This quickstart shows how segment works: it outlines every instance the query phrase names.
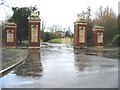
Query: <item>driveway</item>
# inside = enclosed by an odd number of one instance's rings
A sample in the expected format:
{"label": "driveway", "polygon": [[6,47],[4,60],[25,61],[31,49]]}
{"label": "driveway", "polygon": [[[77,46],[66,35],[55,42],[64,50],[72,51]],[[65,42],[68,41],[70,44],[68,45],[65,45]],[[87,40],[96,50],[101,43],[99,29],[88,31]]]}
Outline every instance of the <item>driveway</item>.
{"label": "driveway", "polygon": [[[72,46],[67,46],[67,47],[63,44],[44,44],[46,45],[41,45],[41,49],[39,50],[29,50],[28,60],[20,66],[14,71],[13,71],[9,74],[5,76],[0,79],[0,83],[2,88],[118,88],[118,60],[107,58],[103,57],[102,53],[98,54],[85,54],[88,53],[84,50],[74,50]],[[20,72],[22,73],[17,73]]]}

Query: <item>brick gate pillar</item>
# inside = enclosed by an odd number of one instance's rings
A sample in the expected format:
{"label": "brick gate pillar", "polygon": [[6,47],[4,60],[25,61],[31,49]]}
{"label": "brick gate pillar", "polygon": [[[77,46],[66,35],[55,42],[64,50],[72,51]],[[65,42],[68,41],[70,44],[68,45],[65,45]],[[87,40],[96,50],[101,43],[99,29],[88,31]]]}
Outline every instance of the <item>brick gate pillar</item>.
{"label": "brick gate pillar", "polygon": [[28,19],[29,21],[29,48],[40,48],[40,23],[39,12],[33,11]]}
{"label": "brick gate pillar", "polygon": [[103,48],[104,46],[104,28],[101,26],[94,26],[93,29],[93,39],[94,47],[97,48]]}
{"label": "brick gate pillar", "polygon": [[16,48],[16,27],[17,27],[15,23],[11,22],[7,23],[5,25],[5,44],[6,48]]}
{"label": "brick gate pillar", "polygon": [[85,19],[79,19],[75,21],[74,24],[74,47],[85,48],[87,44],[87,23]]}

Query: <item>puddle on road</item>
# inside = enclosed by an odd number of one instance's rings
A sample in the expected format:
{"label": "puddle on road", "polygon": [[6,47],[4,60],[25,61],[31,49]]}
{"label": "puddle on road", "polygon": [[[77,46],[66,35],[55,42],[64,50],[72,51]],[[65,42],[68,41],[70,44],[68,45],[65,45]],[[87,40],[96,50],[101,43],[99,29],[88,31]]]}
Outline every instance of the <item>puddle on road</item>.
{"label": "puddle on road", "polygon": [[29,49],[29,51],[27,59],[24,63],[16,68],[15,72],[16,74],[22,76],[20,75],[25,76],[31,76],[35,77],[38,76],[38,77],[42,76],[43,67],[42,66],[40,55],[40,49]]}
{"label": "puddle on road", "polygon": [[[50,88],[73,87],[79,87],[84,84],[85,84],[85,88],[87,84],[88,85],[93,84],[94,87],[96,84],[100,85],[107,81],[110,82],[109,80],[113,78],[110,77],[109,79],[109,72],[110,70],[113,75],[112,71],[115,71],[117,68],[117,60],[113,60],[106,58],[102,58],[104,57],[103,53],[99,51],[100,52],[93,51],[89,51],[85,49],[72,49],[74,48],[70,46],[60,45],[54,44],[52,47],[52,44],[48,44],[51,46],[46,45],[42,46],[43,47],[39,50],[40,49],[29,49],[29,52],[27,60],[22,65],[18,66],[16,70],[15,69],[15,74],[9,74],[8,76],[4,77],[3,76],[4,83],[5,81],[4,87],[25,87],[29,88],[30,87],[46,88],[46,87]],[[98,83],[94,82],[93,80],[98,80]],[[14,81],[10,83],[9,82],[9,81],[7,80]],[[100,80],[103,83],[99,83]],[[31,76],[29,77],[24,77],[26,76]],[[105,78],[108,77],[108,79]],[[108,70],[108,74],[107,72]]]}
{"label": "puddle on road", "polygon": [[119,56],[118,52],[120,51],[116,50],[94,50],[90,49],[92,50],[88,49],[74,49],[74,53],[77,54],[90,55],[94,56],[98,56],[106,58],[114,59],[118,60]]}
{"label": "puddle on road", "polygon": [[[42,62],[47,62],[45,63],[51,62],[58,63],[62,62],[60,63],[70,63],[70,65],[76,65],[75,66],[75,67],[78,71],[83,72],[86,70],[90,71],[91,69],[95,68],[99,70],[100,68],[104,69],[102,68],[110,68],[115,66],[111,64],[106,65],[108,64],[101,63],[103,62],[99,60],[97,60],[97,58],[94,60],[91,59],[87,56],[95,56],[106,57],[104,51],[99,51],[83,49],[73,49],[73,47],[71,46],[67,46],[63,44],[45,44],[43,45],[42,46],[40,51],[40,49],[29,49],[29,53],[27,59],[22,65],[18,66],[16,70],[15,69],[15,73],[18,75],[27,76],[33,76],[33,77],[37,76],[41,77],[43,74],[43,67]],[[109,54],[108,52],[107,54]],[[72,60],[72,64],[71,62]],[[41,51],[41,54],[40,52]],[[73,63],[74,61],[74,64]]]}

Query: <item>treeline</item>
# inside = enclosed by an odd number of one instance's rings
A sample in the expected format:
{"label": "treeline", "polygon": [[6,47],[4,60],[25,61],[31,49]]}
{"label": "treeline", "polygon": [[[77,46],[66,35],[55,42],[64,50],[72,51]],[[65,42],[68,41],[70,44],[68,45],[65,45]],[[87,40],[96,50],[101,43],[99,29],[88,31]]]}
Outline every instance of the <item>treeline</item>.
{"label": "treeline", "polygon": [[[108,7],[104,8],[102,6],[97,10],[94,18],[92,18],[93,14],[92,16],[91,11],[92,11],[90,7],[88,6],[87,10],[85,11],[86,13],[85,19],[87,20],[88,26],[88,35],[87,33],[88,46],[92,46],[92,29],[94,25],[99,25],[104,27],[105,29],[105,45],[106,47],[115,46],[120,46],[120,34],[117,32],[120,31],[118,27],[118,24],[120,24],[120,15],[117,16],[113,10],[113,9]],[[15,22],[17,25],[17,39],[20,43],[21,42],[24,40],[28,40],[28,17],[29,17],[32,10],[37,10],[37,7],[35,6],[33,7],[21,7],[23,8],[14,7],[12,8],[13,12],[13,16],[7,20],[10,22]],[[42,26],[41,31],[41,36],[40,38],[44,40],[42,41],[46,41],[54,38],[59,38],[60,36],[61,38],[60,33],[62,33],[66,35],[66,31],[67,32],[69,37],[69,33],[71,35],[70,29],[69,29],[65,31],[61,27],[61,26],[57,25],[59,26],[54,25],[48,28],[48,27],[44,25],[44,23],[40,26]],[[45,30],[46,28],[49,29],[49,32],[46,32]],[[4,39],[4,36],[3,37]]]}
{"label": "treeline", "polygon": [[[46,32],[40,33],[40,38],[44,41],[42,42],[46,42],[52,39],[59,38],[65,38],[66,37],[73,38],[73,34],[70,34],[72,33],[68,31],[64,32],[64,35],[61,35],[61,30],[60,32],[58,31],[57,31],[53,33],[51,32]],[[41,32],[42,32],[42,31],[41,30]],[[63,32],[62,31],[62,33],[63,33]]]}
{"label": "treeline", "polygon": [[93,26],[98,25],[103,26],[105,30],[104,29],[105,37],[105,46],[107,47],[116,46],[120,46],[120,34],[117,32],[120,31],[118,27],[118,23],[120,22],[118,22],[120,18],[114,13],[113,9],[108,7],[104,8],[102,6],[96,11],[95,18],[92,19],[91,16],[92,16],[91,11],[92,11],[90,7],[87,8],[86,13],[86,19],[88,23],[88,39],[87,37],[88,41],[88,46],[91,46],[92,43],[89,42],[92,42],[92,30]]}

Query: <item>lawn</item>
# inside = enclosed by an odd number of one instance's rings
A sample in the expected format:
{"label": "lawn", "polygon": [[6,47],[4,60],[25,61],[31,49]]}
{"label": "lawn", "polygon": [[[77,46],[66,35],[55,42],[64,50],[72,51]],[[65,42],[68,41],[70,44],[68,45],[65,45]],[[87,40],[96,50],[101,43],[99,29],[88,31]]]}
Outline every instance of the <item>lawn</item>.
{"label": "lawn", "polygon": [[58,43],[67,44],[71,44],[72,46],[73,42],[73,39],[69,38],[57,38],[55,39],[50,40],[47,42],[54,43]]}
{"label": "lawn", "polygon": [[43,42],[43,39],[40,39],[40,42]]}
{"label": "lawn", "polygon": [[55,43],[61,43],[61,39],[59,38],[55,38],[57,39],[53,39],[48,42]]}

